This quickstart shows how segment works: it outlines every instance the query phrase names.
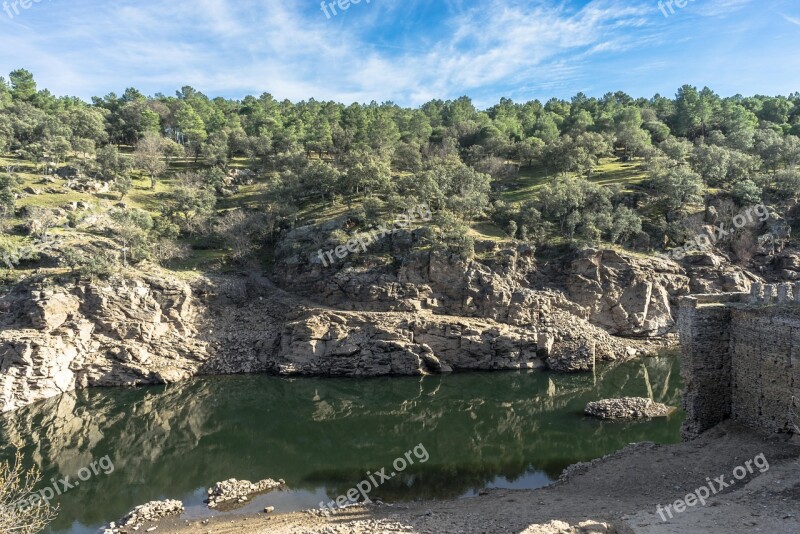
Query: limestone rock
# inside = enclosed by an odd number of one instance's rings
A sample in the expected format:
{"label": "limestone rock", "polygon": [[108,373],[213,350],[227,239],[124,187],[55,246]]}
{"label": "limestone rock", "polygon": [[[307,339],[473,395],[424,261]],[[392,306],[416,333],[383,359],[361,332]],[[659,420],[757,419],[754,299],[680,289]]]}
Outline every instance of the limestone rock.
{"label": "limestone rock", "polygon": [[675,408],[656,402],[646,398],[629,397],[617,399],[610,399],[593,402],[588,403],[585,409],[585,414],[602,419],[631,419],[664,417],[668,416],[676,410]]}
{"label": "limestone rock", "polygon": [[245,480],[230,479],[217,483],[208,490],[208,497],[207,502],[209,508],[217,508],[220,504],[231,503],[241,503],[246,501],[253,495],[270,491],[277,488],[283,487],[285,484],[283,480],[276,481],[271,479],[266,479],[255,483]]}
{"label": "limestone rock", "polygon": [[173,515],[178,515],[184,512],[184,506],[181,501],[173,500],[167,500],[163,501],[153,501],[135,508],[120,520],[117,529],[114,525],[104,530],[105,534],[116,534],[121,529],[131,528],[137,531],[143,523],[152,522]]}
{"label": "limestone rock", "polygon": [[606,523],[595,521],[585,521],[572,525],[566,522],[558,520],[555,520],[545,524],[532,525],[519,534],[615,534],[619,531],[614,527]]}
{"label": "limestone rock", "polygon": [[612,334],[632,336],[650,336],[663,334],[672,329],[675,323],[670,302],[670,293],[678,291],[689,282],[678,275],[678,269],[659,259],[636,260],[612,250],[601,250],[589,249],[580,254],[572,263],[570,274],[566,283],[569,298],[590,311],[590,321]]}

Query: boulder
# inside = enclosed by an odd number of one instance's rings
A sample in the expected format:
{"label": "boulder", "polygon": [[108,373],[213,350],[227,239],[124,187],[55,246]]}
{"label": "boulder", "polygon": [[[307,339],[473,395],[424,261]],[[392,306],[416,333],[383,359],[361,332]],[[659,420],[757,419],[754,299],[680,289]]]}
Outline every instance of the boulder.
{"label": "boulder", "polygon": [[72,316],[78,312],[80,303],[76,297],[64,293],[50,292],[52,293],[43,294],[34,300],[30,316],[31,323],[34,328],[50,332],[60,327]]}
{"label": "boulder", "polygon": [[602,419],[639,419],[644,418],[667,417],[677,409],[646,398],[629,397],[617,399],[610,399],[587,403],[584,414]]}
{"label": "boulder", "polygon": [[115,534],[126,531],[127,529],[138,530],[145,523],[153,522],[169,516],[182,514],[184,510],[184,506],[181,501],[173,500],[167,500],[163,501],[153,501],[135,508],[120,520],[117,525],[113,524],[104,530],[104,534]]}
{"label": "boulder", "polygon": [[286,483],[282,480],[265,479],[255,483],[245,480],[230,479],[217,483],[208,490],[208,496],[207,503],[209,508],[216,508],[221,504],[238,504],[246,502],[253,495],[270,491],[274,489],[283,487]]}
{"label": "boulder", "polygon": [[76,178],[80,176],[80,172],[77,168],[70,166],[64,166],[57,169],[56,173],[59,177],[63,179],[67,179]]}

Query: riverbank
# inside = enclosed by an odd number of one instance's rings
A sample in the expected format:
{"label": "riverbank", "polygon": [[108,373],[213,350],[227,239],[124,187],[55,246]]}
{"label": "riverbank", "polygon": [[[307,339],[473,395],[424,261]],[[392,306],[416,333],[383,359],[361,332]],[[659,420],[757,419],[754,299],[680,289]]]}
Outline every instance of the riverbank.
{"label": "riverbank", "polygon": [[[586,521],[604,522],[612,527],[607,532],[646,534],[672,534],[698,532],[761,532],[773,534],[800,533],[800,446],[783,436],[766,437],[731,423],[724,423],[695,441],[665,446],[645,443],[634,445],[590,464],[579,464],[568,469],[561,481],[546,488],[529,491],[495,490],[476,498],[364,507],[326,518],[307,512],[274,516],[264,514],[235,518],[228,517],[212,519],[205,524],[177,519],[160,523],[158,531],[177,534],[202,532],[211,534],[256,533],[295,534],[403,532],[412,533],[519,533],[533,525],[559,520],[574,524]],[[770,466],[762,473],[758,470],[709,498],[705,506],[695,505],[665,522],[658,516],[657,507],[672,504],[724,474],[727,482],[736,482],[733,476],[736,468],[763,454]],[[550,527],[532,532],[558,532]]]}

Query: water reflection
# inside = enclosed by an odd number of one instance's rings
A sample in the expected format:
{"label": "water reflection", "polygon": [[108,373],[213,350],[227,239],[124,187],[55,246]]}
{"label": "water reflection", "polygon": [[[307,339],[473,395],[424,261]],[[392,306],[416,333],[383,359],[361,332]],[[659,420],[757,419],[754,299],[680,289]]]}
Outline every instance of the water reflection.
{"label": "water reflection", "polygon": [[60,498],[61,514],[54,526],[56,532],[87,532],[124,514],[134,506],[154,499],[179,498],[190,504],[190,515],[204,514],[203,488],[226,478],[284,478],[293,491],[263,498],[280,511],[307,507],[345,492],[365,476],[365,472],[386,466],[421,442],[431,456],[426,464],[413,466],[375,492],[385,499],[446,498],[471,494],[484,487],[538,487],[557,477],[568,464],[601,456],[635,441],[677,442],[682,415],[643,423],[608,423],[582,417],[585,402],[611,396],[652,394],[655,400],[679,406],[681,388],[676,357],[664,357],[603,368],[595,375],[566,376],[535,373],[485,373],[423,378],[339,379],[286,379],[264,376],[213,377],[168,386],[131,390],[89,390],[66,395],[19,411],[0,420],[1,443],[23,443],[27,461],[41,466],[47,478],[73,474],[102,456],[110,455],[116,465],[113,475],[96,477]]}

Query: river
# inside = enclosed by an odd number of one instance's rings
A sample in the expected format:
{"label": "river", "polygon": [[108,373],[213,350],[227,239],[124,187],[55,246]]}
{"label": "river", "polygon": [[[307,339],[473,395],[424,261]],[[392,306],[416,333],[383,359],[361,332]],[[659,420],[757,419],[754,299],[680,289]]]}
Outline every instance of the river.
{"label": "river", "polygon": [[[684,414],[679,411],[668,418],[637,422],[602,422],[582,415],[586,402],[615,396],[651,396],[658,401],[679,407],[682,388],[676,355],[600,367],[596,374],[560,375],[538,372],[506,372],[367,379],[283,378],[260,375],[197,378],[180,384],[138,389],[95,389],[66,394],[0,418],[0,454],[8,459],[12,443],[22,444],[26,464],[41,467],[45,481],[66,476],[81,483],[56,498],[61,510],[50,533],[89,534],[140,504],[165,498],[184,500],[189,518],[220,515],[204,506],[205,487],[233,477],[243,479],[284,478],[289,489],[259,496],[238,512],[256,513],[268,504],[280,512],[311,508],[342,494],[375,471],[392,466],[394,460],[421,444],[428,461],[418,461],[371,493],[387,501],[471,497],[483,488],[538,488],[552,482],[570,464],[600,457],[637,441],[677,442]],[[81,470],[105,457],[85,481],[77,477]]]}

